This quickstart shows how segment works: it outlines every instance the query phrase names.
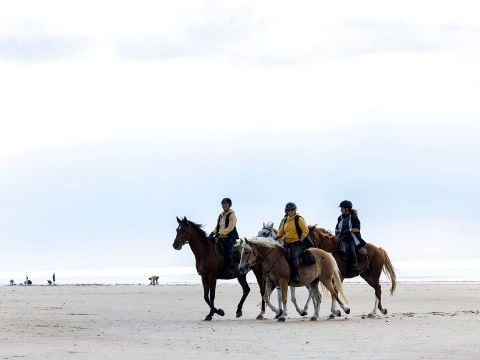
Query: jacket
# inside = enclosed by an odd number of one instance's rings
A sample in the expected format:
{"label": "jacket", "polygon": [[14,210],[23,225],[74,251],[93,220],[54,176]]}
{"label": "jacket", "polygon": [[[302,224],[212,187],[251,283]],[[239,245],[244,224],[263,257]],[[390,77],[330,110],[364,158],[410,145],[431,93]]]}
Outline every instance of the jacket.
{"label": "jacket", "polygon": [[[296,213],[292,216],[288,216],[281,226],[278,233],[277,237],[284,237],[286,243],[292,243],[300,240],[296,230],[295,221],[295,216],[297,215]],[[299,216],[298,224],[299,224],[302,233],[302,237],[306,237],[308,235],[309,231],[308,227],[303,217]]]}

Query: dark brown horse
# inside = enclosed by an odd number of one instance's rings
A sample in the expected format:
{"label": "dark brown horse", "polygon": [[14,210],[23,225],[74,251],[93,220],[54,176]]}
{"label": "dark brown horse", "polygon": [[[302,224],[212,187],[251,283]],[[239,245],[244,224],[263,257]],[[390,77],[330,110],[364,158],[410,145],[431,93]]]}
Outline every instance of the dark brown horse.
{"label": "dark brown horse", "polygon": [[[234,277],[229,277],[225,276],[224,258],[219,252],[214,241],[206,236],[205,231],[197,224],[188,220],[185,216],[182,220],[177,217],[178,224],[176,237],[173,244],[174,249],[179,250],[188,243],[195,257],[197,273],[201,276],[204,290],[204,298],[211,310],[204,320],[210,321],[215,313],[224,317],[224,310],[215,308],[214,304],[217,279],[232,279],[237,278],[243,290],[243,294],[236,310],[236,317],[242,316],[242,307],[244,302],[250,291],[250,288],[246,280],[246,274],[241,274],[237,271]],[[263,282],[259,281],[259,284]]]}
{"label": "dark brown horse", "polygon": [[338,250],[339,240],[334,234],[324,229],[313,226],[309,226],[310,234],[316,245],[319,248],[332,253],[337,263],[343,278],[352,278],[360,275],[375,291],[375,304],[372,312],[367,316],[375,318],[377,307],[383,314],[387,314],[387,309],[382,307],[381,296],[380,276],[383,271],[391,281],[390,292],[392,296],[396,286],[396,275],[391,262],[386,251],[368,242],[364,247],[367,256],[363,260],[359,259],[358,266],[359,271],[354,273],[347,271],[348,268],[345,259]]}

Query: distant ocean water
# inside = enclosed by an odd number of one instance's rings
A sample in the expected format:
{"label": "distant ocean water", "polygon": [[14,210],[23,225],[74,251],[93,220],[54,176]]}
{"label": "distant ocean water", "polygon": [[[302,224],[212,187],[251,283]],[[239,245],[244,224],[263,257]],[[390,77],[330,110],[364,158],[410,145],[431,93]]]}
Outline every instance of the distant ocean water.
{"label": "distant ocean water", "polygon": [[[159,275],[159,284],[200,284],[201,282],[194,266],[185,267],[163,267],[141,268],[93,269],[61,270],[55,270],[57,285],[101,284],[102,285],[127,284],[149,284],[148,276]],[[466,260],[436,260],[414,261],[394,261],[393,265],[399,282],[480,282],[480,259],[470,259]],[[20,272],[0,272],[0,285],[8,285],[12,278],[17,285],[24,282],[26,273],[34,285],[47,285],[47,280],[52,279],[53,271],[34,271]],[[256,282],[253,273],[248,273],[248,282]],[[358,277],[347,281],[356,282],[362,282],[362,278]],[[231,281],[219,281],[223,283],[234,283]],[[389,280],[382,275],[384,282]]]}

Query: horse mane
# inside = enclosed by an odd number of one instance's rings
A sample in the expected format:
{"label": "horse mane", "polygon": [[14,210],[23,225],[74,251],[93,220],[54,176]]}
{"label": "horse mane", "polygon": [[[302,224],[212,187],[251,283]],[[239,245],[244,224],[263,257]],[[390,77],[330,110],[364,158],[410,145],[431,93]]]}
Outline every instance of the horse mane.
{"label": "horse mane", "polygon": [[284,248],[282,247],[284,246],[277,241],[272,238],[258,237],[254,237],[250,239],[249,238],[248,242],[258,246],[261,247],[276,248],[274,247]]}
{"label": "horse mane", "polygon": [[322,235],[331,238],[336,238],[336,235],[334,234],[330,231],[326,229],[319,227],[316,226],[318,225],[312,225],[314,226],[309,226],[309,230],[312,231],[316,231],[320,233]]}
{"label": "horse mane", "polygon": [[203,239],[207,238],[207,236],[206,232],[202,229],[203,225],[201,224],[194,223],[193,221],[189,220],[187,220],[187,223],[197,232],[199,236]]}

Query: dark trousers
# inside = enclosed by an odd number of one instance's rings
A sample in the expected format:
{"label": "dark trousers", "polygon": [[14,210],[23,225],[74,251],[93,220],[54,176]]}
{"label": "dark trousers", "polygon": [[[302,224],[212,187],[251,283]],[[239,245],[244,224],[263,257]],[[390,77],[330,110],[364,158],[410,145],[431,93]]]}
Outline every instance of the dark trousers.
{"label": "dark trousers", "polygon": [[355,241],[352,236],[350,236],[346,238],[346,241],[349,253],[350,253],[351,265],[354,266],[357,264],[356,248]]}
{"label": "dark trousers", "polygon": [[298,242],[290,243],[291,244],[286,243],[288,255],[289,253],[290,262],[293,268],[292,270],[294,271],[298,271],[299,265],[299,261],[298,256],[302,253],[304,249],[304,245],[299,241]]}
{"label": "dark trousers", "polygon": [[227,265],[232,265],[233,263],[233,248],[235,241],[232,237],[225,237],[227,238],[222,238],[222,242],[224,253],[225,258]]}

